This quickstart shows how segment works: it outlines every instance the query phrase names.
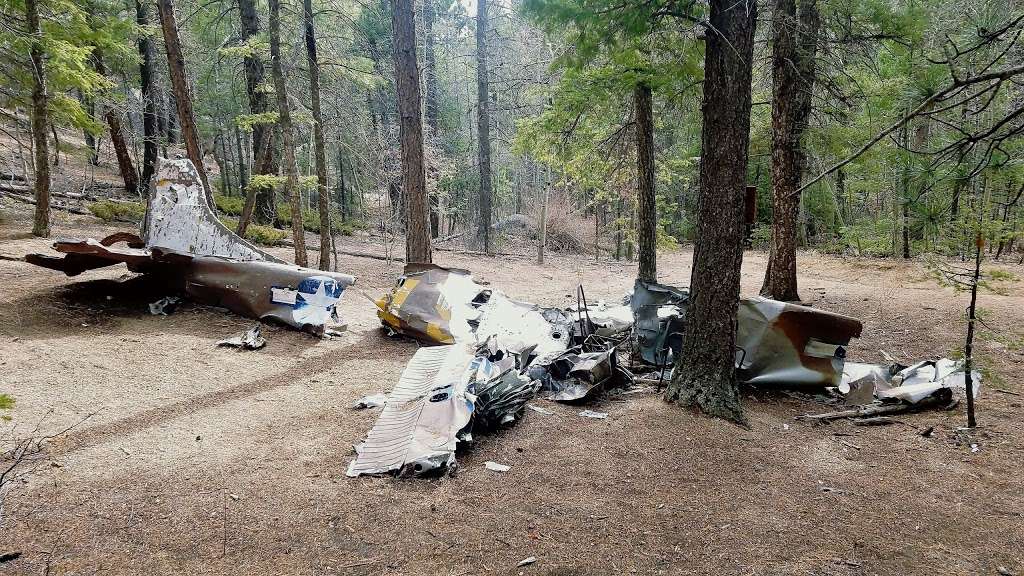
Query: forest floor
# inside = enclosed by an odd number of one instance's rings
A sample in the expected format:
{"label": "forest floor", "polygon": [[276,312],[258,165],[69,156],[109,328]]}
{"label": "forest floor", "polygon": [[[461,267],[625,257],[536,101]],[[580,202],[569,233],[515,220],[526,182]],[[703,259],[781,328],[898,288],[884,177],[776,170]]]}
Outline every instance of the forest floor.
{"label": "forest floor", "polygon": [[[253,322],[221,310],[189,304],[167,317],[149,315],[147,304],[164,295],[133,280],[122,266],[71,277],[14,261],[0,260],[0,390],[17,398],[8,426],[20,433],[72,429],[52,443],[36,470],[10,492],[0,520],[0,554],[22,553],[0,566],[3,574],[615,574],[971,574],[1024,573],[1024,396],[1024,355],[1016,339],[1024,332],[1024,284],[1004,279],[979,299],[988,313],[983,332],[999,334],[978,345],[992,372],[978,402],[980,428],[967,437],[962,409],[901,416],[897,425],[859,428],[845,422],[816,427],[793,418],[829,407],[783,393],[747,389],[742,400],[752,427],[748,430],[664,403],[656,393],[606,399],[588,407],[610,413],[606,421],[582,418],[578,408],[538,400],[553,416],[529,411],[515,427],[484,438],[459,457],[458,474],[441,479],[347,478],[343,472],[379,412],[349,408],[360,396],[390,390],[418,345],[383,335],[369,297],[389,289],[402,268],[377,260],[342,256],[343,270],[359,277],[339,308],[349,327],[342,338],[320,340],[284,328],[266,327],[267,348],[251,353],[216,347],[216,341],[239,333]],[[853,360],[883,361],[882,349],[904,362],[948,354],[962,343],[967,296],[937,285],[919,262],[843,258],[800,253],[801,296],[815,306],[860,318],[865,332],[849,349]],[[558,307],[569,304],[580,282],[591,300],[617,301],[633,286],[634,265],[553,254],[542,267],[531,258],[490,258],[438,251],[438,264],[462,267],[515,298]],[[0,255],[48,252],[50,242],[29,237],[29,206],[13,205],[0,220]],[[54,236],[98,237],[120,229],[90,217],[54,212]],[[661,281],[687,285],[692,252],[681,250],[660,254]],[[748,251],[743,266],[743,293],[757,293],[767,255]],[[349,238],[338,248],[380,253],[368,240]],[[484,469],[487,459],[512,466],[505,474]],[[1015,277],[1024,279],[1024,268],[1006,266]]]}

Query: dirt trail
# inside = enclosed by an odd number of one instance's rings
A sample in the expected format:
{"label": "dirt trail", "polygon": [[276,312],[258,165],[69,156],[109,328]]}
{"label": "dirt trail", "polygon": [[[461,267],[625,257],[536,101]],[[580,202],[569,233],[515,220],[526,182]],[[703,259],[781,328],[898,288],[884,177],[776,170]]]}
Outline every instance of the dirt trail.
{"label": "dirt trail", "polygon": [[[578,417],[580,408],[541,402],[553,416],[529,412],[517,426],[481,440],[461,458],[459,474],[442,480],[346,479],[343,469],[377,413],[348,408],[358,397],[390,388],[417,345],[383,336],[366,294],[374,297],[393,283],[399,265],[350,257],[344,267],[360,279],[345,295],[341,311],[350,328],[344,337],[320,341],[285,329],[267,328],[268,347],[248,354],[214,347],[217,340],[244,330],[251,322],[216,309],[187,304],[169,318],[151,316],[145,306],[161,288],[120,282],[124,269],[109,269],[71,278],[16,262],[0,261],[0,390],[18,398],[12,421],[20,430],[42,419],[44,429],[57,430],[95,413],[54,446],[43,466],[11,495],[0,524],[0,554],[18,551],[23,556],[0,567],[4,574],[501,574],[995,574],[998,566],[1024,573],[1024,538],[1022,398],[994,390],[1023,391],[1024,355],[1018,343],[987,338],[980,346],[992,371],[978,406],[982,428],[967,442],[957,431],[964,418],[960,412],[932,412],[902,417],[900,425],[866,429],[843,423],[814,427],[792,419],[821,405],[759,390],[743,397],[753,429],[746,430],[664,404],[655,394],[605,400],[592,407],[611,414],[604,422]],[[962,338],[965,297],[935,284],[918,263],[835,258],[801,253],[802,297],[813,305],[860,317],[865,335],[850,348],[851,359],[882,360],[880,349],[905,360],[948,354]],[[465,268],[516,298],[562,306],[582,281],[591,300],[616,301],[632,286],[633,265],[554,255],[543,268],[526,259],[484,258],[441,252],[438,263]],[[1024,287],[1004,280],[1000,294],[984,294],[988,332],[1020,336],[1024,322]],[[24,237],[23,212],[0,222],[0,254],[17,255],[46,249],[48,242]],[[685,286],[689,277],[690,252],[661,254],[662,281]],[[85,217],[58,215],[56,234],[99,236],[113,230]],[[766,256],[751,251],[744,262],[743,293],[754,294],[759,286]],[[341,248],[370,252],[380,248],[351,238]],[[513,466],[503,475],[484,470],[486,459]],[[517,570],[516,563],[530,555],[538,563]],[[931,425],[934,437],[917,435]]]}

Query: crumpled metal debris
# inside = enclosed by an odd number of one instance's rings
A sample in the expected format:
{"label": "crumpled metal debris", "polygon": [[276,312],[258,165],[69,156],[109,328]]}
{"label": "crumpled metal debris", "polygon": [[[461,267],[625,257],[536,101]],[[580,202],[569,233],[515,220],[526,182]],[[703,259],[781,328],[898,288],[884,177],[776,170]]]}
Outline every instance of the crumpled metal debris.
{"label": "crumpled metal debris", "polygon": [[486,469],[497,472],[501,473],[509,471],[511,468],[510,466],[491,461],[486,461],[484,464]]}
{"label": "crumpled metal debris", "polygon": [[245,350],[257,350],[262,348],[266,345],[266,341],[261,334],[261,326],[257,324],[237,336],[221,340],[217,342],[217,347],[233,347]]}
{"label": "crumpled metal debris", "polygon": [[[172,288],[202,303],[225,307],[241,315],[262,320],[275,320],[292,327],[322,335],[329,321],[337,321],[337,304],[345,288],[355,282],[354,276],[290,265],[258,249],[223,226],[207,206],[201,182],[191,162],[186,159],[160,160],[151,187],[142,238],[126,233],[119,233],[103,239],[59,240],[53,246],[63,257],[35,254],[26,255],[27,262],[64,272],[70,276],[89,270],[124,263],[133,271],[157,275]],[[128,247],[116,246],[124,241]]]}
{"label": "crumpled metal debris", "polygon": [[499,349],[520,350],[533,345],[537,355],[565,350],[572,338],[572,320],[563,311],[513,300],[498,291],[487,288],[475,282],[467,270],[445,268],[431,264],[408,264],[393,289],[375,302],[382,324],[391,330],[429,344],[449,344],[457,342],[482,343],[491,339]]}
{"label": "crumpled metal debris", "polygon": [[583,417],[591,418],[596,419],[606,419],[609,413],[599,412],[587,409],[580,412],[579,415]]}
{"label": "crumpled metal debris", "polygon": [[[916,404],[933,396],[941,390],[948,389],[962,398],[966,393],[965,373],[962,362],[943,358],[936,360],[926,360],[907,367],[898,364],[884,365],[857,363],[847,363],[838,389],[849,404],[866,404],[876,399],[884,401],[898,400],[910,404]],[[982,378],[981,372],[972,370],[972,388],[975,398],[979,396]]]}
{"label": "crumpled metal debris", "polygon": [[552,393],[550,400],[562,402],[577,402],[591,399],[604,390],[611,386],[620,384],[626,380],[619,369],[616,348],[593,352],[583,352],[581,347],[575,347],[561,354],[538,359],[530,365],[528,371],[531,377],[541,383],[541,390]]}
{"label": "crumpled metal debris", "polygon": [[524,412],[528,401],[535,397],[541,385],[526,374],[531,355],[529,350],[514,352],[495,348],[494,339],[490,338],[484,343],[475,347],[466,343],[420,348],[406,367],[397,386],[386,399],[384,409],[364,442],[357,447],[357,457],[349,466],[348,475],[397,473],[401,476],[447,471],[456,465],[455,450],[459,442],[471,442],[475,433],[485,433],[515,422]]}
{"label": "crumpled metal debris", "polygon": [[181,298],[176,296],[167,296],[149,304],[149,310],[151,315],[161,315],[166,316],[174,312],[181,300]]}

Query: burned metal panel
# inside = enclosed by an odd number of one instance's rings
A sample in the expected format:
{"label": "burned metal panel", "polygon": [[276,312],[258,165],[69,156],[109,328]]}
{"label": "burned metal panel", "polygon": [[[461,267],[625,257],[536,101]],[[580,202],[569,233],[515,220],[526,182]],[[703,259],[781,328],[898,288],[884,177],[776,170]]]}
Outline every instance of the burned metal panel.
{"label": "burned metal panel", "polygon": [[[838,386],[842,379],[845,349],[851,338],[860,336],[862,325],[858,320],[842,315],[803,306],[785,303],[760,297],[740,299],[737,312],[736,364],[740,380],[754,385],[821,386]],[[656,366],[671,365],[679,353],[689,295],[687,290],[637,280],[630,305],[636,319],[634,328],[642,359]]]}
{"label": "burned metal panel", "polygon": [[187,159],[159,159],[155,175],[150,186],[148,204],[143,226],[143,237],[148,247],[159,247],[178,252],[208,256],[218,256],[244,261],[262,261],[283,263],[283,261],[261,250],[237,235],[222,224],[207,203],[202,182],[193,163]]}
{"label": "burned metal panel", "polygon": [[[116,233],[98,241],[91,238],[82,240],[76,239],[59,239],[54,244],[54,248],[65,255],[60,257],[42,254],[27,254],[24,259],[31,264],[63,272],[69,276],[76,276],[85,271],[106,267],[122,263],[128,264],[130,268],[142,270],[152,263],[149,250],[145,249],[141,240],[136,235],[125,233]],[[128,247],[120,247],[115,245],[124,241]]]}
{"label": "burned metal panel", "polygon": [[847,316],[759,297],[741,299],[737,316],[737,367],[740,380],[752,384],[781,384],[793,386],[837,386],[841,383],[847,345],[851,338],[860,336],[862,328],[861,322]]}
{"label": "burned metal panel", "polygon": [[670,286],[646,282],[636,279],[630,304],[635,320],[635,335],[642,359],[648,363],[661,366],[672,364],[681,344],[681,334],[684,324],[685,308],[689,299],[689,290]]}
{"label": "burned metal panel", "polygon": [[[245,262],[210,256],[194,256],[174,255],[179,258],[183,256],[191,260],[182,268],[183,291],[192,298],[203,303],[225,307],[241,315],[256,319],[277,321],[290,326],[321,335],[329,320],[337,320],[336,307],[345,289],[356,281],[352,276],[278,263],[253,261]],[[156,249],[164,259],[172,260],[168,253]]]}

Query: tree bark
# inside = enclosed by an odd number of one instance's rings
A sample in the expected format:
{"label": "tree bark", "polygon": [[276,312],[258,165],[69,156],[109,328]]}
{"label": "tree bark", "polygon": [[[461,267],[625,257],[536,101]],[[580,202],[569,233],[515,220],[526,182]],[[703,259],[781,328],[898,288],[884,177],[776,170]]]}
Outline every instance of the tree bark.
{"label": "tree bark", "polygon": [[772,238],[767,269],[761,291],[762,296],[784,301],[799,301],[796,258],[797,234],[800,200],[799,186],[806,164],[806,155],[801,141],[812,110],[812,96],[816,73],[815,62],[820,19],[815,0],[802,0],[798,9],[796,0],[774,0],[772,23],[773,29],[772,167],[773,213]]}
{"label": "tree bark", "polygon": [[304,37],[309,70],[311,103],[314,122],[313,130],[314,142],[314,153],[318,186],[318,206],[320,221],[320,249],[319,266],[321,270],[328,270],[330,266],[330,252],[331,226],[329,208],[329,198],[322,112],[320,101],[319,69],[315,31],[311,0],[303,0],[304,18]]}
{"label": "tree bark", "polygon": [[402,181],[406,221],[406,263],[430,263],[432,259],[431,241],[429,223],[429,201],[427,192],[424,159],[419,73],[416,53],[415,18],[412,0],[390,0],[391,6],[395,75],[400,130]]}
{"label": "tree bark", "polygon": [[691,295],[681,349],[673,379],[665,393],[666,400],[739,422],[745,422],[738,396],[735,367],[736,314],[739,296],[744,226],[744,205],[750,122],[753,45],[757,9],[754,0],[710,0],[710,26],[706,41],[702,139],[697,216],[697,233],[691,277]]}
{"label": "tree bark", "polygon": [[[154,173],[158,152],[158,139],[159,141],[153,74],[155,63],[154,58],[153,40],[149,34],[144,33],[139,36],[138,40],[140,83],[141,96],[143,103],[143,159],[141,177],[141,186],[147,189]],[[135,0],[136,23],[141,27],[149,26],[149,17],[147,7],[142,0]]]}
{"label": "tree bark", "polygon": [[[246,82],[246,91],[251,113],[256,114],[268,112],[272,110],[267,94],[261,87],[265,81],[265,66],[257,50],[244,57],[243,65]],[[253,174],[276,174],[276,168],[273,155],[264,153],[267,147],[274,148],[273,125],[255,124],[252,130],[251,141],[253,160],[251,169]],[[259,17],[255,0],[238,0],[239,13],[241,24],[241,39],[243,43],[250,43],[259,33]],[[258,224],[272,224],[275,220],[274,189],[262,189],[256,191],[255,204],[253,215]]]}
{"label": "tree bark", "polygon": [[51,182],[47,130],[49,123],[45,56],[43,48],[37,0],[25,0],[25,14],[28,33],[32,36],[30,52],[30,58],[32,78],[32,133],[34,144],[34,178],[35,212],[32,234],[41,237],[50,237],[50,190]]}
{"label": "tree bark", "polygon": [[294,134],[288,102],[287,88],[281,53],[280,10],[280,0],[269,0],[269,33],[273,80],[278,104],[279,122],[282,134],[285,176],[284,193],[289,200],[295,253],[295,263],[300,266],[308,266],[301,201],[295,152]]}
{"label": "tree bark", "polygon": [[636,84],[634,94],[637,128],[637,180],[638,184],[637,197],[637,235],[639,250],[638,279],[647,282],[657,282],[656,262],[657,238],[657,223],[655,185],[654,146],[652,99],[652,91],[650,85],[644,82]]}
{"label": "tree bark", "polygon": [[[178,28],[172,0],[156,0],[162,28],[170,78],[177,111],[177,118],[188,157],[195,166],[203,184],[206,200],[211,209],[215,209],[211,190],[203,159],[203,154],[195,122],[191,93],[185,68],[185,63],[178,34]],[[169,140],[173,142],[173,138],[169,134]]]}
{"label": "tree bark", "polygon": [[479,220],[478,235],[485,253],[490,253],[491,249],[490,234],[492,210],[492,195],[489,105],[489,98],[487,56],[488,6],[487,0],[477,0],[476,34],[477,86],[478,144],[478,159],[480,183],[479,194]]}

